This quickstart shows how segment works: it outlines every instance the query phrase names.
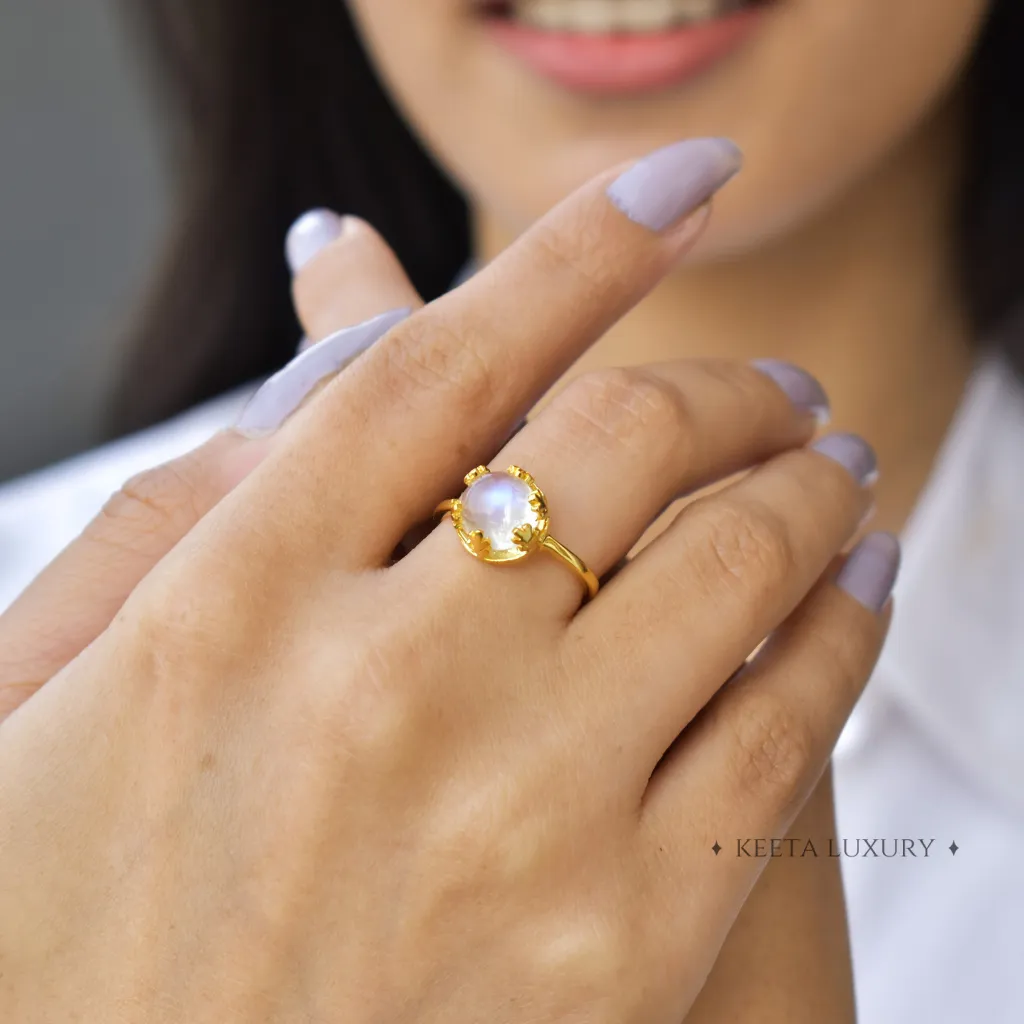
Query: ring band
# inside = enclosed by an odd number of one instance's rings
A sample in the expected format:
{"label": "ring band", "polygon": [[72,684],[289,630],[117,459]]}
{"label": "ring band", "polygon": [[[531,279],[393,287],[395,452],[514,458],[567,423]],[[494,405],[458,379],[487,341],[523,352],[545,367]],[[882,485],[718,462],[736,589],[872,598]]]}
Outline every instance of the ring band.
{"label": "ring band", "polygon": [[546,499],[531,475],[519,467],[511,465],[505,472],[492,472],[487,466],[478,466],[465,476],[466,489],[459,498],[443,500],[434,511],[435,516],[448,513],[464,548],[475,557],[490,564],[503,564],[522,560],[539,551],[546,551],[566,564],[582,579],[587,589],[587,599],[593,598],[599,590],[599,579],[579,557],[549,534],[550,520]]}

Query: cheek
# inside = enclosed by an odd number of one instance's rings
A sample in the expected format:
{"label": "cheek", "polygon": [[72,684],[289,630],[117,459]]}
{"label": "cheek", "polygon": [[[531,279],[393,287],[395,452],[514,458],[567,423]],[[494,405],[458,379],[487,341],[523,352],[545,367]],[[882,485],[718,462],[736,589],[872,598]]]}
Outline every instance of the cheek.
{"label": "cheek", "polygon": [[346,0],[364,46],[382,83],[424,145],[451,171],[450,162],[458,162],[458,153],[471,145],[486,106],[474,100],[474,91],[488,87],[489,69],[480,67],[480,27],[476,18],[470,16],[471,0]]}
{"label": "cheek", "polygon": [[792,229],[835,200],[876,167],[944,105],[954,91],[972,51],[988,7],[987,0],[792,0],[788,9],[779,9],[779,19],[758,58],[723,89],[720,105],[721,123],[730,122],[747,158],[746,171],[721,198],[708,240],[710,248],[744,249]]}
{"label": "cheek", "polygon": [[734,137],[746,152],[746,169],[720,198],[702,252],[745,249],[799,225],[884,159],[948,94],[970,53],[988,6],[987,0],[777,0],[758,35],[729,59],[689,85],[639,99],[590,101],[543,82],[494,47],[478,21],[468,15],[468,0],[349,0],[379,74],[419,136],[472,199],[513,230],[520,230],[588,177],[611,165],[686,136],[713,134]]}

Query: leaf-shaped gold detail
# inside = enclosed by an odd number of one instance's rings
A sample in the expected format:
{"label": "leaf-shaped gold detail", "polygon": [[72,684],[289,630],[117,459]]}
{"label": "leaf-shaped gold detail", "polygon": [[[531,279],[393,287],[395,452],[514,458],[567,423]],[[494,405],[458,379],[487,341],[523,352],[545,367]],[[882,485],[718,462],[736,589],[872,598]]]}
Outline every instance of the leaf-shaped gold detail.
{"label": "leaf-shaped gold detail", "polygon": [[508,467],[507,473],[533,486],[535,485],[533,477],[526,471],[520,467],[513,465]]}
{"label": "leaf-shaped gold detail", "polygon": [[534,535],[534,531],[531,524],[524,524],[513,529],[512,535],[517,547],[522,550],[527,548],[532,540]]}
{"label": "leaf-shaped gold detail", "polygon": [[468,539],[471,550],[478,555],[485,556],[490,553],[491,548],[489,540],[484,537],[482,531],[476,530],[468,535]]}

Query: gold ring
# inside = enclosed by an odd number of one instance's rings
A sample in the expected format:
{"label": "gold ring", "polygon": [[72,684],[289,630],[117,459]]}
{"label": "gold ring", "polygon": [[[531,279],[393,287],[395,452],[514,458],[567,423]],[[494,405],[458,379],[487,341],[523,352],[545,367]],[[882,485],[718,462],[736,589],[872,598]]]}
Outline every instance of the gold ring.
{"label": "gold ring", "polygon": [[460,497],[443,501],[435,509],[434,515],[449,514],[464,548],[477,558],[492,564],[503,564],[519,561],[539,551],[545,551],[560,559],[578,574],[587,587],[587,598],[594,598],[599,588],[599,580],[580,558],[549,534],[550,519],[546,499],[531,475],[519,467],[511,465],[505,472],[492,472],[487,466],[478,466],[465,476],[466,489]]}

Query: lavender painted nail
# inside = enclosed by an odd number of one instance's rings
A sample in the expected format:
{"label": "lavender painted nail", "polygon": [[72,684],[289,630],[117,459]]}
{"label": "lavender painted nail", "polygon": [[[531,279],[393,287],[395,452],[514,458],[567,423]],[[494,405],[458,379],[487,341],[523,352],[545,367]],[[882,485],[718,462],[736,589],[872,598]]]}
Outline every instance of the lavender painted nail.
{"label": "lavender painted nail", "polygon": [[342,230],[342,219],[337,213],[325,208],[309,210],[297,219],[292,225],[287,234],[285,244],[285,252],[288,264],[293,274],[297,272],[319,253],[324,247],[340,237]]}
{"label": "lavender painted nail", "polygon": [[343,329],[304,350],[264,383],[248,402],[235,426],[237,431],[250,436],[260,436],[276,430],[299,406],[316,385],[326,377],[338,372],[412,312],[408,307],[385,313],[357,325]]}
{"label": "lavender painted nail", "polygon": [[811,375],[804,370],[792,364],[777,359],[760,359],[752,362],[752,366],[773,380],[787,396],[798,410],[813,414],[820,425],[826,424],[830,417],[830,407],[828,398],[821,384]]}
{"label": "lavender painted nail", "polygon": [[742,153],[733,141],[723,138],[698,138],[679,142],[657,150],[640,159],[614,181],[607,189],[607,194],[613,204],[635,222],[655,232],[663,231],[685,215],[697,209],[738,172],[742,164]]}
{"label": "lavender painted nail", "polygon": [[901,551],[899,539],[890,533],[879,532],[868,535],[854,548],[836,579],[837,586],[871,611],[878,613],[883,609],[893,589],[899,570]]}
{"label": "lavender painted nail", "polygon": [[814,443],[810,448],[837,462],[850,472],[857,482],[862,486],[870,486],[876,481],[878,476],[876,455],[870,445],[857,435],[849,433],[833,433]]}

